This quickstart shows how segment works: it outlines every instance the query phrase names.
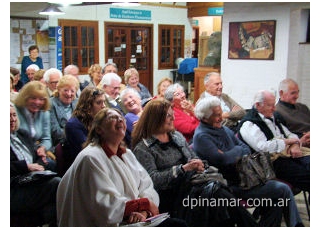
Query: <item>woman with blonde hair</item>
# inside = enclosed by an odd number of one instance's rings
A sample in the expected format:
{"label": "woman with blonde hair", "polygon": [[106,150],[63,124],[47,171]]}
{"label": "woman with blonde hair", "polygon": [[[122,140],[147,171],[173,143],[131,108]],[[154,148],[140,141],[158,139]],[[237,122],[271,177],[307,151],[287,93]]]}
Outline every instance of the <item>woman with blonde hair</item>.
{"label": "woman with blonde hair", "polygon": [[70,118],[75,108],[78,101],[76,97],[76,93],[79,88],[79,82],[74,76],[70,75],[65,75],[58,81],[57,88],[53,93],[53,97],[50,98],[51,106],[50,112],[51,130],[51,134],[54,147],[60,142],[64,142],[65,138],[64,128],[67,122]]}
{"label": "woman with blonde hair", "polygon": [[[36,147],[37,156],[41,157],[44,163],[47,164],[52,161],[47,161],[47,151],[51,150],[52,144],[51,134],[50,127],[50,102],[45,85],[38,81],[32,81],[22,86],[24,87],[20,90],[15,102],[17,112],[20,122],[20,129],[27,131],[33,140]],[[51,168],[50,170],[55,170],[55,168]],[[55,166],[54,161],[52,165]]]}
{"label": "woman with blonde hair", "polygon": [[39,81],[45,84],[44,76],[45,70],[43,69],[39,69],[39,70],[35,72],[34,79],[34,80]]}
{"label": "woman with blonde hair", "polygon": [[98,64],[94,64],[89,68],[88,73],[90,77],[90,81],[88,85],[89,86],[97,87],[100,82],[102,78],[102,67]]}
{"label": "woman with blonde hair", "polygon": [[[57,226],[56,217],[56,191],[61,178],[57,177],[48,177],[48,179],[39,183],[35,183],[31,182],[24,185],[19,185],[16,178],[30,172],[37,171],[42,171],[48,169],[42,158],[36,152],[34,148],[34,143],[28,132],[24,130],[18,130],[20,125],[18,116],[14,104],[10,103],[10,220],[11,218],[10,226],[42,226],[46,224],[50,226]],[[28,218],[28,225],[24,222],[24,218]]]}
{"label": "woman with blonde hair", "polygon": [[169,86],[173,84],[173,82],[170,77],[166,77],[162,78],[159,82],[157,86],[157,95],[152,99],[160,98],[164,98],[164,95],[166,90]]}

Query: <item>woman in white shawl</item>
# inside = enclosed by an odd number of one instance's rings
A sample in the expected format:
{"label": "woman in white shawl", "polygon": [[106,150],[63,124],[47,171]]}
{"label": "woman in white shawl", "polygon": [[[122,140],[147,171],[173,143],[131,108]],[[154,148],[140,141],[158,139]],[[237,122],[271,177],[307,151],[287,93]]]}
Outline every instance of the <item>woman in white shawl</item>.
{"label": "woman in white shawl", "polygon": [[77,157],[72,165],[63,177],[58,188],[57,197],[57,202],[58,226],[118,226],[121,222],[134,223],[145,221],[147,217],[153,216],[158,214],[159,197],[153,186],[152,180],[146,171],[140,164],[131,151],[122,146],[122,140],[125,134],[126,128],[126,124],[124,118],[118,110],[110,108],[104,108],[95,117],[84,148]]}

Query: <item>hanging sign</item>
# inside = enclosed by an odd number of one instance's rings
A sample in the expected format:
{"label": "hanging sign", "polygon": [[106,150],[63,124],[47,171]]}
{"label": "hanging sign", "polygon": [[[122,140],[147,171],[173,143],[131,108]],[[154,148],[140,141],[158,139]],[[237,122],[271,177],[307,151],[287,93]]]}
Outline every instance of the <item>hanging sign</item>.
{"label": "hanging sign", "polygon": [[213,8],[208,8],[208,16],[214,16],[223,15],[224,11],[224,8],[222,7],[211,7]]}
{"label": "hanging sign", "polygon": [[123,19],[129,20],[127,19],[136,20],[151,20],[151,11],[149,10],[137,10],[122,8],[110,8],[110,18]]}

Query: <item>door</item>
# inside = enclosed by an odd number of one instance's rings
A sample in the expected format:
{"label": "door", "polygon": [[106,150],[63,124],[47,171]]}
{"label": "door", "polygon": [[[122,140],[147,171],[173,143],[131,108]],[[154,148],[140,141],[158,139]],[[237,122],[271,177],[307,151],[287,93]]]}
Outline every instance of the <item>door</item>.
{"label": "door", "polygon": [[122,78],[124,84],[124,77],[123,77],[125,70],[131,67],[135,67],[139,73],[140,82],[148,88],[150,92],[153,92],[153,63],[152,58],[152,25],[130,24],[131,25],[120,23],[105,23],[105,41],[106,47],[105,58],[106,62],[113,62],[117,64],[118,68],[118,73]]}

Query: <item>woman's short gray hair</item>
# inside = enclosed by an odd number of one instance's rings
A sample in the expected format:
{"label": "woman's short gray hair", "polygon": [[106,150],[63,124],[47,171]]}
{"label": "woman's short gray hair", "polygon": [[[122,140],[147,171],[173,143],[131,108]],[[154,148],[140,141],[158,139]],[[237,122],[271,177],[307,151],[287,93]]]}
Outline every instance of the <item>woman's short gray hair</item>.
{"label": "woman's short gray hair", "polygon": [[123,98],[126,94],[131,93],[138,97],[141,101],[141,97],[140,94],[137,92],[138,91],[132,88],[124,88],[126,89],[122,90],[119,97],[120,97],[121,101],[123,101]]}
{"label": "woman's short gray hair", "polygon": [[164,98],[171,102],[173,101],[174,95],[174,94],[178,88],[179,89],[184,90],[183,85],[182,87],[179,83],[175,83],[175,84],[170,85],[166,90],[164,94]]}
{"label": "woman's short gray hair", "polygon": [[213,111],[212,113],[213,108],[221,105],[221,104],[220,100],[216,97],[215,96],[211,96],[209,97],[205,97],[197,101],[194,111],[195,116],[200,120],[201,120],[204,118],[208,118],[212,115]]}

